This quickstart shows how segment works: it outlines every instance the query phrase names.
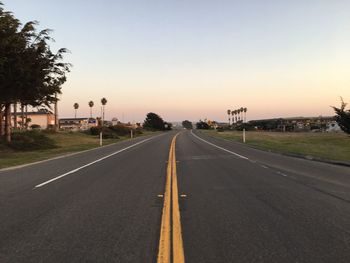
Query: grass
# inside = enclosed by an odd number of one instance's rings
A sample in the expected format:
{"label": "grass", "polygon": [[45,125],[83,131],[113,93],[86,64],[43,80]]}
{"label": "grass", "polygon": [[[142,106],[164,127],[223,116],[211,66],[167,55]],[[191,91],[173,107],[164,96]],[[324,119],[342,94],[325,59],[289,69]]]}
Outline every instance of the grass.
{"label": "grass", "polygon": [[[275,152],[308,156],[321,159],[350,162],[350,136],[343,133],[290,133],[272,132],[248,131],[246,134],[246,143],[259,149],[268,150]],[[242,142],[242,132],[236,131],[232,131],[218,132],[214,130],[202,130],[202,132],[210,136],[222,138],[230,140]]]}
{"label": "grass", "polygon": [[[56,146],[56,147],[48,149],[24,151],[18,150],[13,149],[2,143],[0,143],[0,169],[13,166],[25,164],[43,160],[55,157],[66,154],[87,150],[99,147],[99,140],[98,136],[92,136],[84,133],[78,132],[60,132],[56,133],[50,133],[44,134],[49,138],[53,140]],[[130,137],[121,137],[118,139],[104,139],[102,144],[107,145],[128,139]],[[145,131],[141,136],[152,134],[155,132],[149,132]]]}

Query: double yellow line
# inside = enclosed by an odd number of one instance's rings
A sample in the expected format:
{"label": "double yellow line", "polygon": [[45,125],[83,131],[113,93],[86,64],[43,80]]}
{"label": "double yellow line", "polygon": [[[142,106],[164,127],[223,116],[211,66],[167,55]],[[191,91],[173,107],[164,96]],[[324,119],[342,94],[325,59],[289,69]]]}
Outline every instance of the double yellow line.
{"label": "double yellow line", "polygon": [[163,207],[162,216],[160,235],[158,256],[157,263],[185,263],[183,244],[181,226],[179,205],[178,198],[178,189],[177,182],[176,161],[175,149],[176,139],[179,134],[176,134],[172,140],[170,148],[167,169],[167,173]]}

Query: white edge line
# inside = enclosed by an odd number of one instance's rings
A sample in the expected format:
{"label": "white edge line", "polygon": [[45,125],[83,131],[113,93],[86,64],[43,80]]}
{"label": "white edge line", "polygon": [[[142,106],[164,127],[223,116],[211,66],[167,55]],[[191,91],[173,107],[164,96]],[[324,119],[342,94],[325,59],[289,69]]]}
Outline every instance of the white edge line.
{"label": "white edge line", "polygon": [[94,164],[101,161],[106,159],[110,157],[120,153],[131,148],[136,146],[140,144],[155,138],[156,137],[152,137],[147,139],[146,139],[129,146],[118,151],[103,157],[87,164],[61,175],[44,182],[35,186],[35,188],[39,188],[48,184],[61,178],[74,173],[78,171]]}
{"label": "white edge line", "polygon": [[[64,158],[69,157],[83,153],[101,149],[104,148],[112,146],[114,146],[117,144],[124,142],[132,141],[133,139],[128,138],[128,139],[111,143],[111,144],[101,146],[97,146],[93,148],[76,152],[72,152],[65,154],[59,155],[51,158],[33,162],[28,163],[19,165],[2,168],[0,169],[0,173],[19,169],[34,165],[41,164],[47,162]],[[156,137],[164,134],[159,134],[157,135],[151,135],[149,136]]]}
{"label": "white edge line", "polygon": [[214,144],[205,140],[194,134],[192,130],[191,129],[191,134],[198,139],[212,146],[227,152],[236,156],[243,159],[248,160],[250,159],[244,156],[234,152],[221,147]]}

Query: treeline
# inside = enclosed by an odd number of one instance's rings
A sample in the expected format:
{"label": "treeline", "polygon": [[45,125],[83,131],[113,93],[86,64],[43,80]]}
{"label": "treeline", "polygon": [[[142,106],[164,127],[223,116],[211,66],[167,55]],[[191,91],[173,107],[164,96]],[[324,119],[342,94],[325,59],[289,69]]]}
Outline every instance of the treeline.
{"label": "treeline", "polygon": [[163,120],[158,114],[151,112],[146,115],[146,119],[144,120],[143,127],[144,128],[148,130],[158,130],[162,131],[167,130],[171,130],[172,128],[172,124]]}
{"label": "treeline", "polygon": [[[37,31],[38,21],[30,21],[23,24],[10,12],[5,10],[2,3],[0,1],[0,137],[5,137],[7,142],[11,142],[11,111],[12,105],[17,111],[17,105],[19,105],[22,112],[22,129],[25,125],[24,121],[24,111],[28,106],[37,107],[42,106],[48,108],[57,103],[57,95],[61,93],[61,86],[66,80],[66,75],[72,65],[63,62],[63,57],[67,50],[63,48],[54,53],[50,48],[49,43],[53,40],[50,36],[51,30],[48,29]],[[14,114],[14,127],[17,128],[17,121],[16,114]]]}

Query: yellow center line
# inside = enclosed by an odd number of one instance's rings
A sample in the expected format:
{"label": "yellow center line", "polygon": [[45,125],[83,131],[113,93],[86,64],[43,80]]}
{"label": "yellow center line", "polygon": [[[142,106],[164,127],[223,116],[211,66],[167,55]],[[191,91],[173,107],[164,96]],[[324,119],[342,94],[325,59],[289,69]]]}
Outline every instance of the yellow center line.
{"label": "yellow center line", "polygon": [[[178,192],[175,148],[177,133],[172,140],[169,152],[169,156],[167,168],[167,174],[165,191],[160,235],[158,256],[157,263],[185,263],[181,226],[180,211],[179,209]],[[172,211],[172,217],[170,216]]]}

